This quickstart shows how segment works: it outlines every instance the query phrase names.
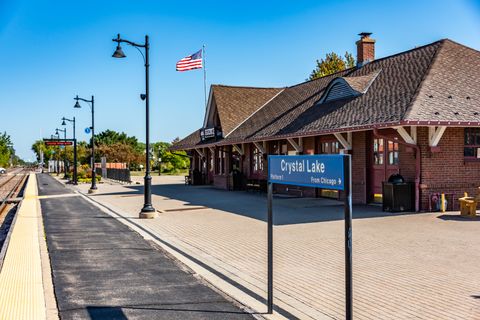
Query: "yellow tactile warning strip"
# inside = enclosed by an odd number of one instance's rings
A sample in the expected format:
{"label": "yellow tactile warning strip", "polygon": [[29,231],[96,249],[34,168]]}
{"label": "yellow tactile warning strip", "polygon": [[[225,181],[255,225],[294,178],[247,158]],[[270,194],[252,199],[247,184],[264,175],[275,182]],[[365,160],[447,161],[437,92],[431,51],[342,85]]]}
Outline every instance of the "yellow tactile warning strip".
{"label": "yellow tactile warning strip", "polygon": [[0,319],[45,319],[46,315],[45,300],[43,287],[41,262],[39,242],[39,232],[38,224],[41,217],[40,213],[37,209],[37,186],[35,174],[30,174],[28,182],[24,194],[25,196],[17,212],[16,222],[13,228],[2,268],[0,271]]}
{"label": "yellow tactile warning strip", "polygon": [[76,193],[71,193],[73,194],[67,194],[53,195],[41,196],[37,196],[34,198],[39,199],[43,199],[58,198],[69,197],[80,196],[80,195]]}

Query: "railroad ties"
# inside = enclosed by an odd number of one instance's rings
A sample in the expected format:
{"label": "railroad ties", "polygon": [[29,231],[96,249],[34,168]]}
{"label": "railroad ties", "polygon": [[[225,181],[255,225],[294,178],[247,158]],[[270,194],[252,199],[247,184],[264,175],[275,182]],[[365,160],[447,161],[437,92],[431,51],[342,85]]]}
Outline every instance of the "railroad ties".
{"label": "railroad ties", "polygon": [[11,208],[10,204],[17,203],[21,200],[18,196],[28,176],[28,170],[23,168],[18,168],[13,171],[9,174],[0,176],[0,225],[2,224],[6,214],[8,213]]}

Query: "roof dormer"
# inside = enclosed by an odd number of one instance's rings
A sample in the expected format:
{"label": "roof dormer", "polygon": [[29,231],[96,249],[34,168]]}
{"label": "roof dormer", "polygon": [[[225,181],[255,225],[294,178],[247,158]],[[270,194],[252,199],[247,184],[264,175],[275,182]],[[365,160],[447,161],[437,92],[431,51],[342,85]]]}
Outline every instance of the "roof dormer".
{"label": "roof dormer", "polygon": [[324,93],[320,99],[318,103],[320,104],[342,99],[353,98],[360,96],[366,93],[371,85],[379,74],[381,70],[378,70],[363,76],[343,77],[334,78],[327,87]]}

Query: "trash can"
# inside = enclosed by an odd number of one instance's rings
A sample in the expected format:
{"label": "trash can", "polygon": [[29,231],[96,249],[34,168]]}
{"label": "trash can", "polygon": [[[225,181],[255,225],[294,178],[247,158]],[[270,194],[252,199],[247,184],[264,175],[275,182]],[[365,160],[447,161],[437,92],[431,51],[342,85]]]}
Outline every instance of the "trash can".
{"label": "trash can", "polygon": [[405,182],[404,178],[399,174],[395,174],[390,176],[387,182],[383,182],[382,186],[383,204],[383,211],[394,212],[399,212],[412,211],[414,207],[413,201],[414,197],[413,190],[414,192],[414,187],[413,183]]}
{"label": "trash can", "polygon": [[202,174],[199,170],[195,169],[194,169],[192,173],[192,185],[202,185],[203,183]]}

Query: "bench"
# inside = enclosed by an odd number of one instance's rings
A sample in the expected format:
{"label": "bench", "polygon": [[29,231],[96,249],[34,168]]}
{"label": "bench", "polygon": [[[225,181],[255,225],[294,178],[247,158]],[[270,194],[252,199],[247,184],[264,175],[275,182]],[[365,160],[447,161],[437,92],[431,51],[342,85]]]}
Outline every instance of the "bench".
{"label": "bench", "polygon": [[260,192],[260,184],[258,179],[247,179],[246,185],[246,191],[251,191],[251,190]]}
{"label": "bench", "polygon": [[247,179],[245,186],[246,191],[251,191],[249,190],[260,192],[266,192],[267,190],[267,182],[266,180],[258,179]]}
{"label": "bench", "polygon": [[466,216],[472,218],[476,217],[476,212],[478,200],[476,197],[469,197],[467,193],[465,192],[463,197],[462,197],[458,199],[460,204],[460,212],[461,216]]}
{"label": "bench", "polygon": [[291,188],[293,187],[289,187],[287,188],[286,189],[287,193],[289,194],[293,193],[297,193],[300,197],[303,197],[303,190],[301,188],[295,187]]}

